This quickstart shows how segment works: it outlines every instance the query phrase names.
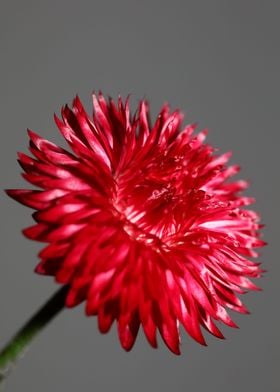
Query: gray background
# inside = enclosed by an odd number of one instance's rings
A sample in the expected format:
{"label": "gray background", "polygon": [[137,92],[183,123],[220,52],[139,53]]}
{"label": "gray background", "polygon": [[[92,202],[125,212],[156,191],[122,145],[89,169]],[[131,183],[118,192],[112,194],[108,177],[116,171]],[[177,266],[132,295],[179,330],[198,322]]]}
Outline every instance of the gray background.
{"label": "gray background", "polygon": [[[234,316],[241,330],[222,328],[227,338],[224,342],[207,335],[208,347],[202,348],[183,333],[182,356],[177,357],[168,352],[161,341],[159,350],[151,349],[141,333],[133,350],[129,354],[120,349],[115,328],[107,335],[98,334],[95,318],[86,318],[83,314],[83,306],[65,311],[42,333],[7,383],[7,391],[145,391],[225,391],[232,392],[248,390],[273,392],[279,391],[279,300],[278,296],[279,278],[279,187],[279,1],[186,1],[137,1],[133,0],[91,1],[1,1],[0,11],[1,95],[1,143],[0,164],[2,188],[24,186],[16,160],[16,150],[27,151],[27,136],[25,130],[28,126],[54,142],[63,142],[53,125],[52,114],[78,93],[89,108],[91,91],[101,89],[112,96],[132,94],[134,105],[143,95],[150,99],[154,116],[164,100],[183,109],[187,117],[186,121],[199,121],[199,125],[210,129],[208,140],[224,152],[231,149],[234,153],[232,162],[242,164],[242,176],[252,182],[250,192],[258,201],[255,207],[262,215],[266,225],[265,238],[270,245],[262,251],[262,259],[268,272],[261,282],[264,292],[249,294],[243,299],[253,314],[249,316]],[[26,240],[19,231],[32,223],[31,211],[11,200],[1,192],[0,341],[2,345],[13,333],[57,288],[52,279],[38,276],[32,272],[37,262],[36,254],[42,245]]]}

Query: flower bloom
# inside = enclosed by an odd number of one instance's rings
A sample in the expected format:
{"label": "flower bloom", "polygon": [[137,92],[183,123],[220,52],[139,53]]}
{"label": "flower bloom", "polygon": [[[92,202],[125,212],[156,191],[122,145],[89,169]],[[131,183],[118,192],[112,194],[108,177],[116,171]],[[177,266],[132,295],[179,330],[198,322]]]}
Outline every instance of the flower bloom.
{"label": "flower bloom", "polygon": [[8,190],[8,195],[37,211],[33,215],[36,225],[23,230],[27,238],[48,243],[39,254],[41,260],[35,271],[40,274],[54,276],[58,283],[70,285],[65,306],[72,307],[86,301],[86,315],[97,315],[100,332],[106,333],[116,319],[120,342],[125,350],[130,350],[135,341],[140,324],[148,340],[153,347],[157,346],[156,334],[158,329],[168,348],[179,355],[180,334],[178,330],[180,323],[190,335],[201,344],[206,344],[200,327],[220,338],[224,338],[214,321],[220,321],[231,327],[236,327],[226,309],[247,313],[246,309],[237,295],[258,287],[249,279],[260,277],[262,272],[258,264],[249,259],[258,255],[253,248],[263,246],[264,242],[259,239],[259,217],[255,212],[243,208],[255,200],[239,194],[248,186],[244,180],[229,181],[239,170],[239,166],[225,166],[231,154],[215,155],[213,147],[204,143],[206,130],[193,136],[195,125],[182,126],[182,114],[178,111],[171,112],[167,104],[163,106],[154,124],[150,123],[148,103],[141,100],[135,116],[131,115],[128,101],[106,99],[101,94],[93,96],[94,116],[87,115],[78,97],[73,100],[72,110],[67,106],[62,108],[61,119],[55,116],[56,124],[72,151],[65,150],[29,131],[31,157],[20,152],[19,161],[25,172],[22,176],[39,190]]}

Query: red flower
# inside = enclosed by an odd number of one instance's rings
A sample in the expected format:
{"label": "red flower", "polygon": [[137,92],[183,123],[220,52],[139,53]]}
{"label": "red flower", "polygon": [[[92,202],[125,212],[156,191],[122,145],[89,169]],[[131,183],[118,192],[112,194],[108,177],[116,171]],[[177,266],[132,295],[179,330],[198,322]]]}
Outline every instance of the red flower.
{"label": "red flower", "polygon": [[193,137],[194,124],[181,129],[182,115],[178,110],[171,114],[167,105],[163,107],[153,126],[150,121],[147,101],[140,102],[137,113],[131,118],[128,99],[124,104],[120,97],[117,106],[110,98],[107,102],[101,94],[93,97],[94,114],[91,118],[85,111],[78,97],[74,99],[72,110],[66,105],[62,110],[62,121],[55,116],[56,124],[72,149],[71,153],[29,131],[31,152],[35,158],[19,153],[19,161],[25,172],[22,177],[41,190],[9,190],[8,194],[25,205],[37,210],[33,215],[37,224],[24,230],[25,236],[48,244],[39,254],[41,261],[36,269],[36,273],[55,276],[58,283],[70,285],[66,306],[72,307],[86,300],[86,315],[98,315],[99,330],[106,333],[116,319],[121,344],[127,350],[132,348],[141,324],[150,344],[155,348],[157,328],[170,350],[179,355],[179,323],[198,343],[205,344],[200,326],[219,338],[224,337],[214,322],[219,320],[232,327],[236,326],[225,309],[229,308],[241,313],[248,312],[236,294],[242,294],[248,289],[258,289],[249,278],[259,278],[262,271],[257,264],[248,259],[258,255],[252,248],[264,246],[258,235],[259,217],[255,212],[242,208],[254,202],[252,198],[238,194],[248,186],[245,181],[228,182],[228,179],[240,170],[237,166],[225,166],[231,154],[215,155],[212,146],[203,143],[206,135],[204,131]]}

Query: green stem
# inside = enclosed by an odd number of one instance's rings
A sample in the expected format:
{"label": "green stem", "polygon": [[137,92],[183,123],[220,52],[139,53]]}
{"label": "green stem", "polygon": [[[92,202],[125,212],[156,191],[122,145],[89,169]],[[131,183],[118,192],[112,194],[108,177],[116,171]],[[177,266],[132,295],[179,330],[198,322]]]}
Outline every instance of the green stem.
{"label": "green stem", "polygon": [[43,306],[19,331],[3,349],[0,353],[0,384],[5,379],[15,365],[16,361],[23,355],[25,350],[33,339],[64,307],[65,303],[65,299],[69,288],[68,286],[64,286],[58,290]]}

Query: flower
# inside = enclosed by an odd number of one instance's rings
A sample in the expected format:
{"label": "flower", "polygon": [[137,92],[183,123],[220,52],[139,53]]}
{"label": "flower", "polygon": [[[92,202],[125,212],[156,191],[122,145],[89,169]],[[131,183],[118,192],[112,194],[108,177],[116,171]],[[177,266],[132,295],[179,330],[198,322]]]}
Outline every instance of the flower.
{"label": "flower", "polygon": [[164,105],[153,126],[150,121],[148,103],[144,100],[140,102],[136,113],[132,118],[128,101],[106,99],[101,93],[93,96],[94,115],[89,117],[77,96],[74,100],[71,110],[67,105],[61,111],[62,120],[55,116],[55,122],[73,152],[66,151],[29,130],[31,156],[19,153],[19,161],[25,172],[22,176],[40,190],[7,190],[10,196],[37,211],[33,215],[36,225],[23,230],[27,238],[48,243],[39,254],[41,260],[35,271],[40,274],[55,276],[57,283],[70,285],[65,306],[72,307],[86,301],[86,315],[97,315],[100,332],[106,333],[116,319],[120,343],[127,351],[133,347],[140,325],[153,348],[157,346],[157,329],[170,350],[179,355],[180,336],[179,329],[180,323],[190,335],[201,344],[206,344],[200,327],[220,338],[224,338],[214,321],[220,321],[229,326],[236,327],[226,309],[247,313],[246,309],[237,295],[259,288],[249,279],[261,277],[262,269],[250,258],[258,256],[254,248],[263,246],[264,242],[259,237],[259,218],[256,213],[244,208],[255,200],[239,193],[249,185],[244,180],[229,181],[239,170],[238,166],[225,166],[231,154],[215,155],[214,148],[204,142],[206,130],[193,136],[195,125],[182,126],[183,117],[180,111],[170,112],[168,105]]}

